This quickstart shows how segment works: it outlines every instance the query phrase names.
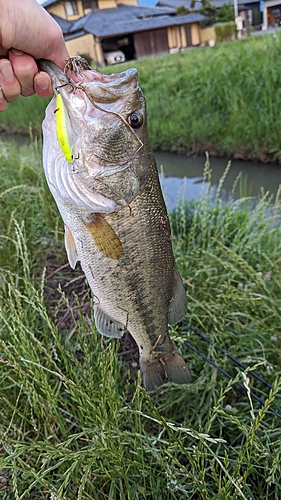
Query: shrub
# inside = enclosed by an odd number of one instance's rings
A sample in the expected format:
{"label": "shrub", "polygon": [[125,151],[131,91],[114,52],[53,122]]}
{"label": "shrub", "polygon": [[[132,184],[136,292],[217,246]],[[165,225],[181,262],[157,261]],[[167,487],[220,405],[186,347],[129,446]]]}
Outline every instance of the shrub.
{"label": "shrub", "polygon": [[230,23],[225,23],[219,24],[215,27],[216,41],[219,42],[229,41],[230,40],[236,38],[237,34],[237,27],[235,22],[228,22]]}

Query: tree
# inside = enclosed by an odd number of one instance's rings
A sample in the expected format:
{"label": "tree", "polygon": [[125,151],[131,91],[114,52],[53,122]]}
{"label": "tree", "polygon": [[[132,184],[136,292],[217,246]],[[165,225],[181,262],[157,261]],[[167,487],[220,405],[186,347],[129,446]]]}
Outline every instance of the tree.
{"label": "tree", "polygon": [[235,21],[235,16],[234,11],[230,3],[222,5],[223,6],[218,9],[217,10],[216,17],[216,21],[219,22],[228,22]]}
{"label": "tree", "polygon": [[206,17],[205,21],[200,22],[200,25],[203,27],[214,24],[216,21],[216,16],[217,8],[212,5],[210,0],[192,0],[191,2],[191,6],[192,10],[194,8],[197,1],[201,2],[201,6],[198,10],[198,12]]}
{"label": "tree", "polygon": [[183,5],[180,5],[176,10],[176,16],[186,15],[191,13],[191,12],[188,8]]}
{"label": "tree", "polygon": [[[223,7],[217,8],[212,4],[211,0],[192,0],[190,6],[193,12],[195,10],[206,17],[206,20],[200,22],[201,27],[211,26],[217,22],[230,22],[235,21],[234,11],[230,3],[226,3],[221,6]],[[176,15],[183,15],[191,13],[189,9],[183,5],[180,5],[176,10]],[[201,3],[200,8],[194,9],[196,4]]]}

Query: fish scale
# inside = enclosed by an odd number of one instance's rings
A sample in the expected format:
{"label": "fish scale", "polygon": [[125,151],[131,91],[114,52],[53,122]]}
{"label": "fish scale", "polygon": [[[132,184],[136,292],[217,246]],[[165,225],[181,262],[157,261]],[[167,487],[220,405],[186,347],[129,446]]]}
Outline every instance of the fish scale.
{"label": "fish scale", "polygon": [[[161,226],[161,218],[165,216],[164,204],[159,199],[151,201],[151,186],[158,186],[157,169],[148,179],[140,193],[131,204],[130,209],[126,208],[114,214],[104,216],[122,243],[124,254],[119,263],[107,257],[95,247],[89,253],[88,246],[83,245],[89,235],[79,223],[80,219],[78,214],[78,229],[71,221],[68,224],[73,233],[77,234],[77,239],[82,244],[78,248],[82,267],[95,294],[96,302],[105,310],[110,309],[111,316],[125,325],[132,335],[144,348],[147,355],[162,332],[163,326],[167,331],[167,321],[169,302],[173,294],[175,266],[171,250],[169,236]],[[152,230],[155,226],[157,230],[151,238]],[[89,255],[95,255],[94,259],[89,259]],[[147,197],[150,201],[150,205],[147,204]]]}
{"label": "fish scale", "polygon": [[[44,62],[42,68],[50,74],[55,89],[61,83],[61,98],[71,126],[72,148],[78,153],[67,166],[61,154],[55,126],[54,103],[49,104],[43,126],[44,147],[43,151],[44,167],[48,184],[57,204],[65,224],[65,240],[69,261],[72,268],[79,260],[94,295],[94,316],[97,329],[101,334],[114,337],[121,337],[125,329],[129,331],[138,345],[144,386],[150,393],[164,382],[187,383],[191,379],[186,365],[169,336],[169,324],[174,324],[185,316],[187,304],[185,291],[177,270],[173,254],[168,216],[159,182],[157,167],[148,139],[145,116],[145,101],[138,84],[136,71],[131,71],[104,77],[94,71],[84,70],[85,64],[81,65],[81,74],[85,76],[85,81],[76,85],[74,96],[65,83],[69,81],[72,88],[76,83],[51,63]],[[141,117],[136,131],[129,125],[131,112],[136,120]],[[75,104],[79,99],[84,100],[79,109],[84,109],[84,114],[78,113]],[[106,110],[96,103],[102,94]],[[132,153],[132,140],[141,146]],[[75,58],[75,69],[79,68],[79,58]],[[71,59],[67,67],[71,69]],[[103,130],[103,140],[99,140]]]}

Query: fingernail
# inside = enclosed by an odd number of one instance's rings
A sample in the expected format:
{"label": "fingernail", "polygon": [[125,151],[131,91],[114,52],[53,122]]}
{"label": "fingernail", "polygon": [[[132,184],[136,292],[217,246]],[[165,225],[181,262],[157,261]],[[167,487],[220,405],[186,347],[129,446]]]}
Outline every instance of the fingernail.
{"label": "fingernail", "polygon": [[49,88],[49,80],[47,78],[43,77],[37,76],[36,83],[37,87],[41,90],[48,90]]}
{"label": "fingernail", "polygon": [[2,89],[0,86],[0,102],[4,101],[4,97],[3,94]]}
{"label": "fingernail", "polygon": [[9,51],[13,53],[13,55],[21,55],[25,54],[24,52],[13,48]]}
{"label": "fingernail", "polygon": [[14,79],[14,73],[12,68],[10,62],[3,60],[2,60],[0,64],[0,71],[3,77],[6,81],[12,82]]}

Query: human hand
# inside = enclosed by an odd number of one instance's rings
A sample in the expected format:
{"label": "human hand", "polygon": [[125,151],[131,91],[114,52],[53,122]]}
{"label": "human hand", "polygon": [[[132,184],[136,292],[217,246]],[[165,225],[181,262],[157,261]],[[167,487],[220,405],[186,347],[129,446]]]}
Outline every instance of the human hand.
{"label": "human hand", "polygon": [[49,14],[34,0],[0,0],[0,10],[1,14],[0,25],[0,111],[4,111],[8,103],[18,98],[21,93],[25,97],[36,93],[41,97],[49,97],[53,94],[50,76],[43,72],[39,72],[36,59],[44,58],[52,61],[62,70],[69,55],[59,26]]}

